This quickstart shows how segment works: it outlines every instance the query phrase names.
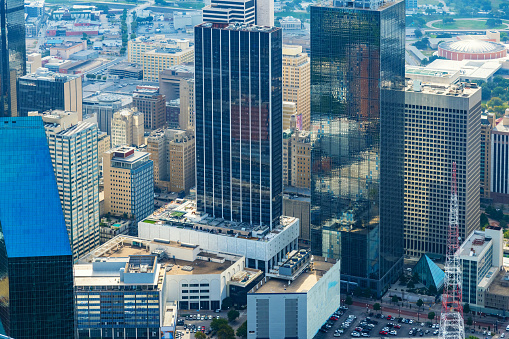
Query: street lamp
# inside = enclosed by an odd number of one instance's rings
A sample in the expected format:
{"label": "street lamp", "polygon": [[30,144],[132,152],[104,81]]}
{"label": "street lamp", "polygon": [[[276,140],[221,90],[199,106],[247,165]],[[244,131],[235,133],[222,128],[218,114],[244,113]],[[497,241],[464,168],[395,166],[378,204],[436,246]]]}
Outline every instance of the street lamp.
{"label": "street lamp", "polygon": [[420,314],[421,313],[417,312],[418,318],[418,322],[420,322]]}
{"label": "street lamp", "polygon": [[370,305],[366,304],[366,311],[367,315],[369,311],[369,306]]}

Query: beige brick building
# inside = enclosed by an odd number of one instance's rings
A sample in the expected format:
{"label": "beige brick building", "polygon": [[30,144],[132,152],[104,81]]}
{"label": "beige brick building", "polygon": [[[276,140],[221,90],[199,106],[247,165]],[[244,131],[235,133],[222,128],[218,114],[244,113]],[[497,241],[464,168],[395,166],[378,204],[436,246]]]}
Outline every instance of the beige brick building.
{"label": "beige brick building", "polygon": [[310,188],[311,170],[311,143],[310,132],[306,131],[299,131],[295,129],[288,129],[283,132],[283,185],[301,188]]}
{"label": "beige brick building", "polygon": [[[137,227],[137,222],[144,218],[152,213],[154,209],[153,174],[153,163],[149,158],[149,153],[138,151],[131,147],[122,146],[122,147],[113,148],[105,152],[103,158],[104,198],[104,213],[110,213],[114,215],[123,216],[130,218],[136,221],[133,225]],[[136,235],[137,231],[134,229],[130,231],[130,235]]]}
{"label": "beige brick building", "polygon": [[302,114],[302,125],[300,129],[305,130],[310,130],[310,60],[307,54],[302,52],[302,46],[284,45],[283,48],[283,101],[293,102],[296,103],[297,114]]}
{"label": "beige brick building", "polygon": [[179,192],[183,191],[188,192],[195,184],[195,142],[193,132],[172,129],[160,130],[153,131],[147,139],[147,149],[150,154],[150,158],[154,163],[154,182],[156,186],[162,189],[166,189],[172,192]]}

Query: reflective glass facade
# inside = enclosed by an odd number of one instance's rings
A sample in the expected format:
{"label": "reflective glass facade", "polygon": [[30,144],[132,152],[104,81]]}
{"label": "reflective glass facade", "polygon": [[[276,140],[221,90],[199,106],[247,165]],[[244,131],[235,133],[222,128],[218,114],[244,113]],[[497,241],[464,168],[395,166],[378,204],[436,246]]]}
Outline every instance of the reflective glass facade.
{"label": "reflective glass facade", "polygon": [[0,141],[5,148],[0,154],[0,233],[0,319],[5,333],[17,339],[30,338],[72,338],[74,329],[73,279],[72,254],[56,183],[43,124],[41,117],[26,117],[24,118],[0,118]]}
{"label": "reflective glass facade", "polygon": [[277,223],[282,213],[282,31],[277,28],[257,28],[247,25],[203,24],[195,28],[196,161],[197,185],[197,208],[214,216],[235,221],[272,226]]}
{"label": "reflective glass facade", "polygon": [[342,259],[342,279],[375,291],[380,295],[397,275],[402,265],[403,247],[403,177],[404,135],[404,74],[405,6],[403,0],[386,4],[376,10],[340,7],[311,7],[311,112],[313,145],[312,158],[312,179],[311,242],[313,254]]}
{"label": "reflective glass facade", "polygon": [[0,0],[0,117],[6,117],[17,116],[16,79],[26,74],[25,24],[24,21],[24,0]]}

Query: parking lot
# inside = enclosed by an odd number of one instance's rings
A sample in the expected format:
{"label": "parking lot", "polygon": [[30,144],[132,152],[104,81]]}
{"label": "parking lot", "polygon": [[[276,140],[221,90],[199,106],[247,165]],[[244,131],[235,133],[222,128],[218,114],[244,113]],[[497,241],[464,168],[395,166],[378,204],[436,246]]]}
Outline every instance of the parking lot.
{"label": "parking lot", "polygon": [[[194,312],[190,311],[182,311],[179,315],[177,321],[176,334],[175,339],[190,339],[194,338],[195,333],[204,327],[203,332],[210,338],[210,326],[212,319],[219,317],[220,318],[227,318],[227,311],[222,310],[218,313],[213,311]],[[232,323],[228,324],[235,329],[246,320],[247,315],[245,311],[240,311],[240,315],[238,319]]]}
{"label": "parking lot", "polygon": [[[397,315],[384,314],[382,319],[382,313],[370,311],[366,314],[366,309],[361,307],[351,306],[336,320],[332,320],[329,322],[332,326],[325,332],[318,332],[314,339],[344,337],[353,338],[357,337],[362,338],[366,337],[387,338],[395,337],[400,338],[437,338],[438,332],[437,325],[429,324],[426,318],[426,322],[419,322],[415,319],[398,318]],[[390,315],[391,320],[386,319]],[[418,320],[424,321],[423,318]],[[402,322],[407,320],[408,323]]]}

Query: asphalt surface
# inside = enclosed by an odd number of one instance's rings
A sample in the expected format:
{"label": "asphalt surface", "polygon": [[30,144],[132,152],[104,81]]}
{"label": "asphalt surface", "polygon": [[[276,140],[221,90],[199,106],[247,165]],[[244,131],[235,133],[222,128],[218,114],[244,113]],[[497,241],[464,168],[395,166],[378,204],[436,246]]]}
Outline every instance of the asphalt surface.
{"label": "asphalt surface", "polygon": [[[387,320],[386,316],[390,315],[397,318],[400,310],[388,307],[383,307],[381,312],[386,318],[382,319],[375,318],[376,313],[381,313],[372,310],[372,306],[368,304],[368,310],[365,303],[359,302],[354,302],[344,314],[335,322],[331,329],[326,333],[318,332],[314,339],[338,338],[334,336],[335,330],[341,328],[342,322],[343,324],[350,314],[357,317],[347,329],[346,328],[340,338],[354,338],[351,334],[354,330],[371,312],[375,314],[370,318],[379,322],[370,333],[370,337],[377,338],[434,338],[438,338],[438,336],[433,334],[434,329],[428,326],[427,314],[419,313],[407,310],[401,310],[401,317],[414,320],[413,324],[398,323],[396,319],[391,320]],[[509,337],[509,332],[505,332],[507,323],[499,323],[499,333],[492,333],[492,337],[488,335],[488,325],[493,330],[493,324],[485,323],[476,321],[476,329],[475,333],[471,333],[471,327],[465,325],[466,329],[465,334],[466,338],[471,335],[483,339],[495,339],[500,338],[500,333],[505,333],[505,337]],[[402,329],[396,329],[397,336],[387,335],[383,336],[378,333],[389,323],[400,325]],[[409,335],[409,331],[413,328],[420,328],[424,331],[429,330],[429,333],[424,333],[422,337],[418,334],[415,336]],[[433,323],[439,322],[438,318],[434,319]],[[366,337],[360,337],[361,339]]]}

